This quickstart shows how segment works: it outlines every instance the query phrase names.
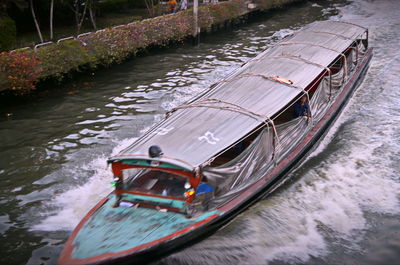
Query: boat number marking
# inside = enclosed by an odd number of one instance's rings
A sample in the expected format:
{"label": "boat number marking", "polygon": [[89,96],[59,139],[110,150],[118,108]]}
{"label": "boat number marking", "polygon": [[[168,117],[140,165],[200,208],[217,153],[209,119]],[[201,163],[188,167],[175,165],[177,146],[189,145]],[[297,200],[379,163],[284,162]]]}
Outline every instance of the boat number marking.
{"label": "boat number marking", "polygon": [[165,135],[169,132],[175,128],[173,127],[169,128],[165,128],[162,127],[158,128],[152,133],[159,135]]}
{"label": "boat number marking", "polygon": [[208,131],[203,135],[204,136],[198,137],[199,141],[205,140],[210,144],[215,145],[219,140],[220,142],[220,139],[215,137],[214,134]]}

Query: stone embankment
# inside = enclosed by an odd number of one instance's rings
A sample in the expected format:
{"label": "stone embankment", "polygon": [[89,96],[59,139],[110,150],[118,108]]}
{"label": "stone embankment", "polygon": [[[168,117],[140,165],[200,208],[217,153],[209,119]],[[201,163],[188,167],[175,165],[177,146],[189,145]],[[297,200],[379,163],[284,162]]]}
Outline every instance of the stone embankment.
{"label": "stone embankment", "polygon": [[[27,48],[0,53],[0,91],[9,90],[16,94],[25,94],[35,89],[37,84],[50,79],[61,80],[73,72],[92,71],[99,67],[106,67],[112,64],[121,62],[131,56],[135,55],[140,51],[149,47],[166,45],[172,42],[182,41],[193,35],[194,30],[193,17],[193,11],[189,9],[175,14],[166,15],[88,33],[44,45],[37,45],[33,48]],[[301,0],[244,0],[233,0],[210,5],[200,6],[198,14],[198,24],[202,32],[211,30],[214,26],[239,19],[254,11],[259,10],[263,11],[279,7],[286,4],[297,2]]]}

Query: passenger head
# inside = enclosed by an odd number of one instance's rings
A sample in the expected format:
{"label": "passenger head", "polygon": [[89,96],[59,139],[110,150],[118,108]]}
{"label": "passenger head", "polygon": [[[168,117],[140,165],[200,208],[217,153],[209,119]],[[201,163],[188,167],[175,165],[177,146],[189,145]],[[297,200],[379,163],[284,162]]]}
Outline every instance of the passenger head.
{"label": "passenger head", "polygon": [[300,102],[303,103],[307,102],[307,97],[308,96],[304,95],[300,98]]}
{"label": "passenger head", "polygon": [[159,157],[164,154],[163,153],[160,147],[156,145],[152,145],[151,147],[150,145],[149,151],[148,149],[149,155],[152,158]]}

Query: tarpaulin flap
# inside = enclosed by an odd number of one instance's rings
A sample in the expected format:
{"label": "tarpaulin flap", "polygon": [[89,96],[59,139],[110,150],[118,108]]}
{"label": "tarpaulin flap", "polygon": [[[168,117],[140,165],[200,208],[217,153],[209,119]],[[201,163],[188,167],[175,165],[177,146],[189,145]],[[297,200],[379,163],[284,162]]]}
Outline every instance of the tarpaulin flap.
{"label": "tarpaulin flap", "polygon": [[210,203],[211,207],[216,207],[230,200],[243,192],[246,188],[265,176],[274,166],[274,152],[279,162],[289,151],[293,149],[296,145],[308,131],[310,121],[305,117],[299,117],[276,127],[279,137],[279,143],[277,143],[277,151],[274,150],[273,141],[274,135],[272,130],[264,129],[246,150],[233,160],[219,167],[204,167],[203,173],[209,184],[216,188],[214,196]]}
{"label": "tarpaulin flap", "polygon": [[265,173],[272,168],[273,162],[273,132],[267,128],[263,130],[248,148],[241,154],[233,160],[223,166],[217,167],[206,167],[203,169],[203,173],[209,184],[216,188],[215,197],[212,202],[212,205],[217,206],[235,197],[247,187],[264,176]]}

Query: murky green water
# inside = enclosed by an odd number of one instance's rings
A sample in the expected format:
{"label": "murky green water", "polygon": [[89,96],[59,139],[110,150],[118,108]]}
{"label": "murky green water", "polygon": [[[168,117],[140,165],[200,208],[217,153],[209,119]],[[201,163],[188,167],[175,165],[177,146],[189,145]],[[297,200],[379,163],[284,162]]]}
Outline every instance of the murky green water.
{"label": "murky green water", "polygon": [[400,31],[399,0],[357,0],[351,2],[333,1],[308,1],[285,10],[271,12],[247,25],[206,36],[199,47],[187,45],[152,53],[114,67],[74,81],[21,103],[0,106],[0,264],[55,264],[64,243],[73,228],[91,207],[111,190],[111,173],[106,167],[106,158],[127,146],[162,116],[164,112],[196,95],[263,50],[266,45],[272,44],[291,32],[312,21],[326,19],[350,21],[370,28],[371,46],[375,47],[375,53],[368,76],[335,126],[321,145],[305,163],[293,173],[293,180],[237,218],[231,224],[200,243],[160,260],[154,264],[394,264],[400,259],[400,165],[400,132],[399,128],[400,114]]}

